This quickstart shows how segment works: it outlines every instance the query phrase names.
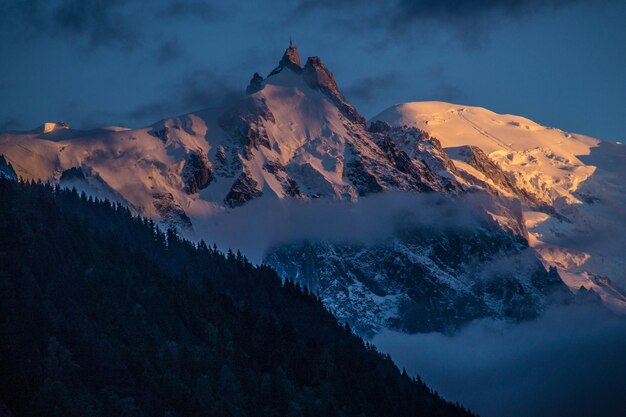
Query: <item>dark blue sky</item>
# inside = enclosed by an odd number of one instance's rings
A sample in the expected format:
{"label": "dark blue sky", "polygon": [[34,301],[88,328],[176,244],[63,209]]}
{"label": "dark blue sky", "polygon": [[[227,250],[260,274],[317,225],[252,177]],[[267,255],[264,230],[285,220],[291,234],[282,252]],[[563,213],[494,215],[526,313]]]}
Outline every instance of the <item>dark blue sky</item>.
{"label": "dark blue sky", "polygon": [[402,101],[440,100],[487,107],[497,112],[523,115],[540,123],[611,140],[626,139],[626,1],[511,0],[507,1],[486,0],[294,1],[238,2],[234,5],[198,0],[0,0],[0,129],[28,129],[47,121],[63,120],[80,127],[109,124],[140,126],[173,115],[195,110],[243,91],[255,70],[265,76],[275,66],[292,35],[302,56],[318,55],[334,73],[342,90],[368,118],[389,106]]}

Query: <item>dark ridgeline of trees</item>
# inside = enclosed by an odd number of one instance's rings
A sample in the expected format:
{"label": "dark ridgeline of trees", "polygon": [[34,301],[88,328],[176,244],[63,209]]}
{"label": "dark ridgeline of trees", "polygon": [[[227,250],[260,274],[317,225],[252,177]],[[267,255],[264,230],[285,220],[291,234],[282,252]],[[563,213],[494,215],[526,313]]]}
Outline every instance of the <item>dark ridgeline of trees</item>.
{"label": "dark ridgeline of trees", "polygon": [[150,220],[131,216],[129,209],[45,184],[17,182],[0,178],[0,411],[5,407],[16,416],[291,416],[470,416],[466,410],[443,400],[422,382],[398,371],[391,359],[339,324],[314,295],[290,281],[283,282],[269,267],[252,265],[239,253],[224,254],[202,242],[198,246],[178,237],[172,230],[164,233]]}

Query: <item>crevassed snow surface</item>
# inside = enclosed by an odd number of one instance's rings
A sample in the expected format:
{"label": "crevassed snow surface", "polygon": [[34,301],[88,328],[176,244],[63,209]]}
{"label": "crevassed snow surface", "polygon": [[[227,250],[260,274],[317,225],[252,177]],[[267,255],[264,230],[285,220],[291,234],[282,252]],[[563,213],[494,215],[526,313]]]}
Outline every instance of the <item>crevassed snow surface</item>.
{"label": "crevassed snow surface", "polygon": [[513,178],[518,187],[531,193],[555,208],[559,216],[551,215],[526,209],[525,219],[530,235],[530,244],[540,253],[546,265],[556,265],[563,280],[574,290],[582,286],[595,289],[609,305],[619,310],[626,310],[626,299],[620,290],[626,286],[626,194],[624,187],[626,175],[626,146],[543,126],[523,117],[496,113],[483,108],[440,102],[413,102],[393,106],[371,119],[386,121],[392,125],[417,127],[438,138],[458,168],[476,176],[468,164],[455,158],[455,148],[467,145],[477,146]]}

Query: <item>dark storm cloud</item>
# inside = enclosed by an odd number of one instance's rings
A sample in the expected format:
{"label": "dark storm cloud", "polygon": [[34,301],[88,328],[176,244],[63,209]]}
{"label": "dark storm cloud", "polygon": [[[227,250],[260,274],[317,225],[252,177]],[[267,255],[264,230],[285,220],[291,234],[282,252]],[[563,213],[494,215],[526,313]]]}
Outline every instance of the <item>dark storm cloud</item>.
{"label": "dark storm cloud", "polygon": [[219,14],[219,10],[211,2],[199,0],[173,0],[168,2],[157,14],[157,16],[171,18],[181,17],[188,18],[186,17],[199,18],[213,18]]}
{"label": "dark storm cloud", "polygon": [[393,15],[393,22],[404,24],[422,20],[429,20],[443,22],[475,21],[487,17],[501,16],[512,18],[524,18],[545,8],[553,8],[573,4],[579,0],[446,0],[399,0],[396,4],[396,11]]}
{"label": "dark storm cloud", "polygon": [[138,35],[133,31],[131,22],[124,14],[122,8],[129,2],[122,0],[63,0],[52,12],[53,20],[59,29],[67,32],[71,35],[77,35],[84,36],[91,45],[95,46],[112,43],[120,43],[126,46],[134,46]]}
{"label": "dark storm cloud", "polygon": [[[217,16],[220,12],[211,2],[198,0],[163,0],[159,1],[141,0],[9,0],[0,6],[0,23],[13,26],[14,38],[23,39],[25,34],[30,38],[40,37],[44,35],[63,36],[76,46],[89,47],[115,46],[130,49],[138,47],[147,35],[153,35],[163,19],[181,19],[191,17],[207,19]],[[150,25],[144,25],[146,18],[153,21]]]}
{"label": "dark storm cloud", "polygon": [[393,0],[385,2],[349,0],[339,3],[332,0],[304,0],[297,6],[295,16],[300,13],[314,15],[321,12],[328,12],[334,15],[337,8],[360,18],[350,18],[350,31],[355,29],[354,22],[361,22],[359,29],[370,31],[380,28],[397,43],[399,34],[418,31],[428,37],[428,31],[440,29],[451,31],[455,40],[467,47],[475,47],[480,45],[490,31],[498,27],[505,20],[520,20],[548,9],[558,8],[576,3],[581,0]]}
{"label": "dark storm cloud", "polygon": [[164,41],[158,45],[155,56],[155,59],[158,64],[164,64],[169,63],[175,61],[183,56],[183,46],[177,36]]}
{"label": "dark storm cloud", "polygon": [[54,1],[34,0],[16,1],[8,1],[1,9],[3,18],[2,22],[7,25],[14,25],[15,30],[14,35],[21,38],[25,33],[28,37],[34,37],[46,35],[60,35],[68,37],[72,43],[80,43],[84,46],[121,45],[128,47],[132,47],[136,45],[138,34],[134,31],[132,22],[128,17],[125,7],[141,0],[58,0]]}
{"label": "dark storm cloud", "polygon": [[144,102],[125,114],[119,116],[124,122],[134,125],[154,122],[162,118],[186,112],[194,111],[210,107],[226,107],[243,96],[243,89],[237,88],[229,77],[213,69],[205,68],[182,74],[179,78],[181,81],[165,86],[162,95],[152,101]]}
{"label": "dark storm cloud", "polygon": [[454,38],[466,47],[477,47],[481,45],[488,33],[501,24],[503,20],[513,20],[524,19],[545,9],[556,8],[573,4],[580,0],[450,0],[446,1],[432,0],[401,0],[397,3],[397,7],[388,23],[390,28],[394,31],[401,31],[429,22],[433,27],[439,24],[454,28]]}
{"label": "dark storm cloud", "polygon": [[449,80],[444,67],[442,65],[439,65],[429,70],[429,79],[432,89],[431,93],[433,99],[441,101],[448,101],[452,102],[461,100],[465,98],[465,93],[463,89]]}
{"label": "dark storm cloud", "polygon": [[202,108],[217,104],[230,102],[235,98],[243,96],[243,88],[236,87],[228,76],[213,69],[200,69],[192,72],[184,78],[185,81],[180,85],[181,98],[183,105],[198,108]]}
{"label": "dark storm cloud", "polygon": [[370,101],[378,99],[381,92],[397,87],[400,81],[397,73],[393,72],[376,76],[362,78],[349,85],[344,91],[345,96],[352,100]]}

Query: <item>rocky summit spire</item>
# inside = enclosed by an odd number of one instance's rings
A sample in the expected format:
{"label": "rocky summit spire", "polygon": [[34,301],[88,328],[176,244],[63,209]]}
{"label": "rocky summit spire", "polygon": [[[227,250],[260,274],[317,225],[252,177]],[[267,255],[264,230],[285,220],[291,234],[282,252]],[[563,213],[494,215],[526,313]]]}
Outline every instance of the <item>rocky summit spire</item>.
{"label": "rocky summit spire", "polygon": [[301,60],[298,52],[296,47],[293,43],[290,36],[290,45],[285,51],[279,63],[278,67],[269,74],[272,75],[279,73],[283,68],[288,68],[298,73],[302,72],[301,64]]}
{"label": "rocky summit spire", "polygon": [[321,61],[319,57],[309,57],[303,71],[303,78],[307,85],[313,89],[320,91],[336,105],[345,117],[355,123],[366,126],[366,121],[364,117],[359,114],[352,104],[347,101],[340,91],[332,73],[328,69]]}

